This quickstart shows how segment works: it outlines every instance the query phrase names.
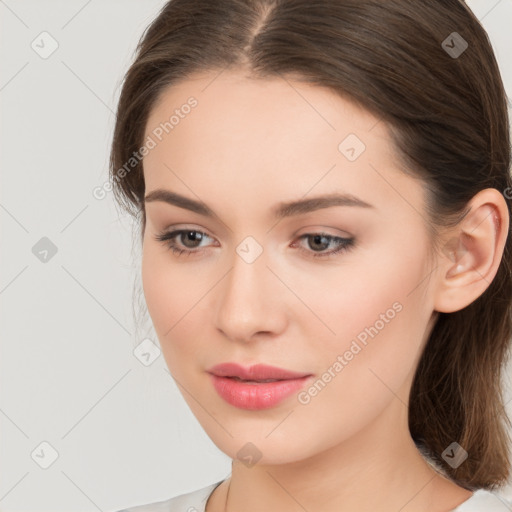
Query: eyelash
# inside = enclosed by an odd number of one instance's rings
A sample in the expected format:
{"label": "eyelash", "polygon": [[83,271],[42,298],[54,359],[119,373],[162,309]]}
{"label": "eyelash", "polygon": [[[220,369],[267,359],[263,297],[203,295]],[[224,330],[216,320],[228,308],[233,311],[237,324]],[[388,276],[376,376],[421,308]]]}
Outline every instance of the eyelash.
{"label": "eyelash", "polygon": [[[331,241],[338,241],[339,247],[331,252],[323,253],[317,253],[308,250],[300,246],[299,250],[302,252],[308,253],[310,257],[317,258],[329,258],[353,248],[355,240],[354,238],[347,238],[339,237],[320,232],[318,233],[307,233],[299,237],[299,240],[309,237],[316,236],[321,236],[330,240]],[[185,255],[200,254],[205,249],[197,250],[182,249],[177,247],[174,238],[182,234],[191,233],[199,233],[210,238],[206,233],[198,230],[185,229],[168,232],[163,232],[155,236],[155,240],[163,243],[177,256]]]}

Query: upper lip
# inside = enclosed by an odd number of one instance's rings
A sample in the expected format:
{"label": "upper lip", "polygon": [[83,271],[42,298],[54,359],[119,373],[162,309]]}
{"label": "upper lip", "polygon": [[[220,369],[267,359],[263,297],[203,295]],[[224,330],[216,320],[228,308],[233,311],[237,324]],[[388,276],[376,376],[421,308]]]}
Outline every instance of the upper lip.
{"label": "upper lip", "polygon": [[274,379],[283,380],[300,378],[311,375],[308,373],[296,372],[277,367],[261,364],[257,364],[246,368],[236,363],[229,362],[216,365],[209,369],[208,372],[217,376],[228,377],[237,377],[244,380],[259,380]]}

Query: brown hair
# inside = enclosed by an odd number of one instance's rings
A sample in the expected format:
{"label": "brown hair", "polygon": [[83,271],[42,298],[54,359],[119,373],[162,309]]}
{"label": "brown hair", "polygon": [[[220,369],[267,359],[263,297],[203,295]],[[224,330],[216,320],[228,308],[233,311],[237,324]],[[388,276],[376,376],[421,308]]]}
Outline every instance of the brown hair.
{"label": "brown hair", "polygon": [[[141,159],[126,171],[126,164],[142,145],[149,114],[164,90],[195,72],[220,71],[225,68],[247,69],[255,79],[285,75],[330,89],[365,108],[387,124],[405,171],[421,178],[428,192],[427,210],[434,235],[439,227],[452,226],[467,213],[467,203],[479,191],[490,186],[504,193],[510,216],[512,184],[510,174],[511,152],[507,100],[497,63],[486,32],[469,8],[461,0],[315,0],[171,0],[141,36],[134,61],[125,76],[120,97],[110,159],[111,182],[117,202],[133,215],[141,215],[142,233],[145,226],[144,196],[145,188]],[[472,490],[480,488],[494,489],[505,484],[510,472],[509,419],[504,409],[501,376],[510,355],[512,284],[510,264],[512,238],[508,234],[503,257],[494,280],[477,300],[455,313],[440,313],[421,357],[410,394],[409,429],[418,448],[459,485]],[[468,452],[468,458],[456,468],[449,466],[441,455],[454,440]]]}

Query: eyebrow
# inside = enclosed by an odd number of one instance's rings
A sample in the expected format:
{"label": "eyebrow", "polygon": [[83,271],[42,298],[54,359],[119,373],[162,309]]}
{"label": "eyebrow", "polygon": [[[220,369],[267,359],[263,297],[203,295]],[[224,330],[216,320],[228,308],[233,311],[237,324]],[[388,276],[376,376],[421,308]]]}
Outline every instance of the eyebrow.
{"label": "eyebrow", "polygon": [[[273,208],[272,213],[275,218],[278,219],[304,214],[321,209],[336,206],[352,206],[366,208],[375,208],[374,206],[350,194],[345,194],[333,193],[314,197],[287,202],[282,202]],[[216,217],[216,214],[203,202],[194,200],[171,191],[163,189],[155,189],[147,194],[144,199],[145,204],[147,202],[159,201],[185,209],[207,217]]]}

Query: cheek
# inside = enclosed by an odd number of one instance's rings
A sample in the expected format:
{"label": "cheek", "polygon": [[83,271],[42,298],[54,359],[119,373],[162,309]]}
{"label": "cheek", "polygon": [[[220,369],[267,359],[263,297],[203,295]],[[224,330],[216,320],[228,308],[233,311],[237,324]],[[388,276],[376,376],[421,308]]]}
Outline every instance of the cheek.
{"label": "cheek", "polygon": [[179,278],[179,274],[162,253],[163,249],[147,245],[143,250],[141,270],[142,284],[147,308],[164,354],[169,350],[169,345],[166,341],[174,336],[180,325],[180,319],[185,313],[184,307],[188,302],[187,297],[191,292],[191,286],[185,287]]}
{"label": "cheek", "polygon": [[[318,322],[304,321],[303,328],[309,331],[306,337],[309,341],[308,354],[315,354],[315,369],[316,378],[300,397],[296,418],[304,430],[317,431],[319,419],[325,419],[322,443],[351,436],[374,418],[394,399],[401,400],[405,408],[408,400],[407,389],[404,385],[414,371],[421,353],[421,344],[428,317],[428,304],[422,287],[410,293],[426,275],[421,263],[423,257],[420,253],[412,266],[382,255],[377,266],[357,273],[353,267],[350,274],[343,283],[332,282],[319,293],[309,294],[310,305],[337,335],[332,335]],[[282,442],[286,442],[287,431],[280,432]],[[319,328],[324,334],[318,336]]]}
{"label": "cheek", "polygon": [[[342,372],[363,384],[369,379],[373,382],[376,378],[369,369],[375,369],[375,373],[391,384],[400,385],[400,379],[409,373],[417,361],[422,345],[424,331],[432,309],[425,288],[425,278],[428,274],[425,247],[414,246],[403,252],[402,258],[390,245],[389,250],[382,251],[378,256],[360,257],[356,263],[347,266],[347,270],[331,269],[319,280],[315,278],[315,287],[311,288],[311,280],[302,278],[297,288],[297,295],[303,298],[315,316],[308,312],[302,326],[306,333],[305,339],[310,340],[310,351],[316,350],[319,357],[316,370],[321,373],[333,365],[339,356],[343,356],[344,366]],[[323,347],[321,353],[317,350],[320,342]]]}
{"label": "cheek", "polygon": [[318,271],[313,275],[302,273],[293,279],[296,294],[311,306],[312,313],[325,320],[325,324],[336,331],[336,326],[342,325],[345,331],[360,328],[364,328],[364,324],[373,319],[374,321],[397,301],[404,302],[415,298],[409,294],[427,274],[422,263],[423,255],[418,253],[418,258],[411,264],[407,261],[400,260],[397,255],[382,253],[376,256],[355,258],[342,265]]}
{"label": "cheek", "polygon": [[211,289],[212,276],[201,275],[201,272],[184,271],[182,266],[171,261],[171,255],[167,254],[163,248],[148,245],[143,248],[141,271],[142,284],[148,311],[169,369],[171,373],[194,362],[196,353],[200,350],[201,335],[204,331],[204,325],[201,321],[202,309],[204,305],[201,300]]}
{"label": "cheek", "polygon": [[150,242],[144,245],[142,257],[141,274],[144,293],[149,312],[156,329],[159,334],[168,332],[179,320],[197,299],[197,295],[199,292],[200,284],[197,279],[190,280],[190,272],[184,271],[182,266],[172,261],[172,253],[164,247]]}
{"label": "cheek", "polygon": [[[164,270],[161,260],[155,253],[156,251],[150,247],[145,243],[143,248],[141,270],[142,283],[146,304],[153,323],[158,334],[164,326],[164,321],[170,321],[169,315],[164,312],[173,310],[168,301],[175,295],[169,292],[168,274]],[[167,329],[173,324],[168,324]]]}

